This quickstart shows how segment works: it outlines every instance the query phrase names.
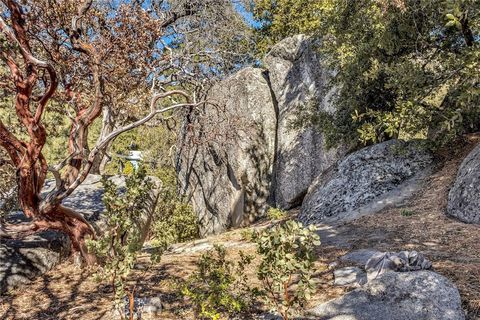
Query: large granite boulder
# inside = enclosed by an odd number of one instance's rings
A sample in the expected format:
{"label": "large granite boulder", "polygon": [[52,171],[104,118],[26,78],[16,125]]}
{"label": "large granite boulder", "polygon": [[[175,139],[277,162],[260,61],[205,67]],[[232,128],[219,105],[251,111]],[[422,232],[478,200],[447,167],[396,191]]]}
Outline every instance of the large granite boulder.
{"label": "large granite boulder", "polygon": [[330,73],[325,67],[316,51],[316,43],[304,35],[297,35],[285,39],[274,46],[264,59],[265,64],[268,70],[272,91],[275,96],[278,116],[277,139],[277,151],[274,169],[274,183],[272,189],[276,206],[283,209],[288,209],[300,205],[312,181],[322,172],[344,155],[345,148],[341,147],[327,150],[322,133],[311,127],[292,128],[292,123],[299,115],[300,109],[312,104],[317,111],[331,113],[335,112],[335,108],[331,101],[336,89],[327,89],[327,83]]}
{"label": "large granite boulder", "polygon": [[448,279],[436,273],[429,271],[419,271],[417,272],[391,272],[385,273],[361,287],[352,291],[341,297],[330,301],[309,310],[309,314],[320,320],[367,320],[378,319],[401,320],[460,320],[465,319],[458,290]]}
{"label": "large granite boulder", "polygon": [[177,158],[177,173],[182,194],[190,199],[199,218],[202,234],[217,233],[231,227],[236,227],[253,221],[265,211],[269,193],[275,149],[276,116],[269,84],[263,70],[255,68],[246,68],[219,83],[211,89],[211,94],[207,97],[208,105],[198,110],[196,116],[189,124],[190,128],[180,142]]}
{"label": "large granite boulder", "polygon": [[406,142],[399,140],[392,140],[364,148],[351,154],[330,170],[320,175],[312,185],[302,205],[299,219],[305,223],[347,221],[363,214],[376,212],[388,205],[396,204],[411,196],[414,191],[418,190],[421,180],[429,174],[433,166],[433,157],[430,151],[419,141],[412,141]]}
{"label": "large granite boulder", "polygon": [[[43,274],[55,266],[70,255],[71,244],[68,237],[59,232],[47,231],[19,240],[1,240],[0,247],[0,292],[22,285]],[[105,209],[102,199],[103,195],[103,189],[100,175],[89,175],[85,181],[62,203],[66,206],[82,213],[93,226],[99,234],[106,229],[106,218],[102,214]],[[157,188],[153,188],[151,197],[144,205],[144,209],[137,222],[139,229],[143,230],[144,240],[152,220],[153,213],[159,194],[159,181],[152,178]],[[15,212],[6,217],[10,223],[23,222],[27,219],[22,212]],[[125,187],[125,179],[121,176],[114,176],[110,178],[117,186]],[[47,181],[44,190],[47,191],[53,187],[54,181]]]}
{"label": "large granite boulder", "polygon": [[189,113],[178,143],[176,168],[180,186],[180,193],[191,201],[202,225],[201,230],[203,234],[221,232],[230,227],[241,226],[262,216],[267,204],[287,209],[300,205],[313,180],[345,154],[346,147],[327,150],[323,135],[310,127],[292,128],[292,122],[306,106],[312,106],[319,112],[334,113],[335,109],[331,100],[337,89],[329,89],[327,82],[331,75],[317,54],[316,43],[304,35],[298,35],[284,40],[274,46],[264,59],[266,70],[255,68],[245,68],[214,86],[207,98],[208,105]]}
{"label": "large granite boulder", "polygon": [[465,159],[462,163],[459,170],[454,184],[449,194],[448,201],[447,213],[452,216],[457,218],[462,221],[470,223],[480,224],[480,145],[478,145]]}

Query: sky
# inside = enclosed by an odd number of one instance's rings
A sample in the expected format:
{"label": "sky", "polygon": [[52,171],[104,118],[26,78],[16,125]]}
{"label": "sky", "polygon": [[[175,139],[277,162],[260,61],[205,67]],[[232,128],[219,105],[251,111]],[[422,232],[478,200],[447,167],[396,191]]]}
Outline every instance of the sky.
{"label": "sky", "polygon": [[245,6],[241,3],[237,1],[233,1],[234,8],[238,11],[247,23],[249,25],[253,28],[257,29],[261,27],[262,23],[254,19],[253,14],[245,8]]}

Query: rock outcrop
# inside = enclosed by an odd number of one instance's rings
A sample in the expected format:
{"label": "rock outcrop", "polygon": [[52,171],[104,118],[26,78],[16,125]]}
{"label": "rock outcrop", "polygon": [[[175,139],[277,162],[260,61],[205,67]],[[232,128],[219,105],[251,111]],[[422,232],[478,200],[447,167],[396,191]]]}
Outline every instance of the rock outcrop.
{"label": "rock outcrop", "polygon": [[272,90],[276,99],[278,112],[277,142],[276,159],[274,169],[274,181],[273,190],[276,206],[283,209],[288,209],[300,205],[311,183],[318,175],[337,161],[345,153],[345,148],[326,149],[323,134],[311,127],[301,128],[292,128],[292,121],[298,117],[301,108],[312,104],[317,111],[332,113],[336,111],[331,99],[336,90],[327,88],[327,81],[331,75],[316,52],[316,45],[307,37],[303,35],[297,35],[283,40],[274,46],[264,59],[269,75]]}
{"label": "rock outcrop", "polygon": [[202,234],[221,232],[230,227],[237,227],[252,221],[266,209],[269,192],[275,148],[276,115],[270,87],[263,70],[255,68],[245,68],[216,85],[208,98],[209,103],[196,118],[191,135],[186,135],[181,143],[177,169],[181,191],[190,199],[199,218]]}
{"label": "rock outcrop", "polygon": [[[11,288],[20,286],[29,282],[36,277],[46,272],[68,256],[70,252],[70,242],[67,236],[57,232],[49,231],[27,237],[22,240],[2,240],[0,244],[0,294]],[[9,215],[8,220],[12,223],[26,221],[23,213],[19,212]]]}
{"label": "rock outcrop", "polygon": [[[10,288],[17,287],[30,281],[51,269],[70,255],[70,242],[67,236],[59,232],[47,231],[19,240],[3,240],[0,244],[0,293]],[[62,203],[66,206],[82,213],[99,234],[105,230],[106,222],[103,213],[105,209],[102,199],[103,195],[103,188],[101,182],[101,176],[95,175],[89,175],[86,180]],[[159,194],[157,189],[152,190],[151,201],[146,203],[144,212],[138,221],[138,228],[144,231],[145,238],[151,222],[152,214]],[[7,216],[10,223],[26,221],[26,217],[20,212]],[[120,187],[124,186],[124,177],[116,176],[110,178]],[[55,182],[48,180],[44,190],[50,189]]]}
{"label": "rock outcrop", "polygon": [[337,222],[350,220],[363,214],[376,212],[388,205],[395,204],[409,197],[419,186],[418,182],[431,171],[433,164],[433,155],[418,141],[405,142],[400,140],[391,140],[382,143],[364,148],[349,155],[336,166],[320,175],[312,185],[302,205],[301,212],[298,219],[305,223],[313,223],[323,221]]}
{"label": "rock outcrop", "polygon": [[449,193],[448,202],[447,213],[452,216],[464,222],[471,223],[480,224],[480,145],[478,145],[465,159],[462,163],[459,170],[454,184]]}
{"label": "rock outcrop", "polygon": [[346,267],[334,270],[334,286],[351,287],[355,288],[361,286],[367,282],[367,274],[361,269],[357,267]]}
{"label": "rock outcrop", "polygon": [[332,320],[367,320],[378,319],[401,320],[460,320],[465,319],[458,290],[448,279],[436,273],[429,271],[419,271],[415,272],[391,272],[385,273],[361,287],[350,292],[340,298],[329,301],[310,310],[309,314],[317,319]]}
{"label": "rock outcrop", "polygon": [[312,104],[320,111],[335,112],[331,99],[335,91],[327,88],[328,73],[317,54],[314,43],[304,35],[298,35],[284,40],[277,44],[265,58],[266,70],[257,68],[246,68],[215,85],[207,99],[210,104],[190,116],[179,141],[177,152],[177,170],[181,193],[191,200],[200,221],[203,234],[216,233],[251,222],[263,214],[267,204],[285,209],[300,205],[312,181],[322,172],[338,160],[345,152],[343,148],[326,151],[323,135],[310,127],[291,128],[291,121],[297,117],[302,107]]}

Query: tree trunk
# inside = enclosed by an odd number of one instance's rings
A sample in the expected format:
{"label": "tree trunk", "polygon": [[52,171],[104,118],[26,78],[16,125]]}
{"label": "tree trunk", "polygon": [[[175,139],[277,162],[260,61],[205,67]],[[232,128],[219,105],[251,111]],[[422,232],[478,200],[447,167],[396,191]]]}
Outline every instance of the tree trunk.
{"label": "tree trunk", "polygon": [[[54,218],[54,223],[60,225],[59,231],[67,234],[70,239],[73,253],[79,252],[89,266],[96,262],[96,256],[88,252],[86,244],[86,238],[95,239],[95,234],[91,225],[85,220],[81,214],[63,206],[59,205],[46,214],[47,217]],[[54,229],[51,226],[50,229]]]}
{"label": "tree trunk", "polygon": [[39,170],[38,166],[22,166],[19,171],[18,183],[19,185],[19,199],[20,205],[24,213],[32,221],[27,223],[2,226],[1,236],[7,236],[11,233],[11,238],[21,238],[41,231],[50,230],[55,230],[66,234],[70,239],[73,253],[79,252],[88,264],[93,264],[96,260],[94,255],[88,253],[85,241],[88,237],[94,240],[95,236],[94,230],[90,224],[81,214],[58,203],[51,202],[48,197],[42,200],[40,193],[43,186],[44,178],[39,177]]}
{"label": "tree trunk", "polygon": [[[111,110],[111,108],[105,106],[102,111],[103,115],[102,122],[102,126],[98,141],[101,141],[116,129]],[[110,160],[108,156],[105,151],[101,151],[96,157],[92,166],[91,173],[94,174],[100,174],[98,175],[104,174],[106,166]],[[108,150],[113,142],[109,142],[105,150]]]}

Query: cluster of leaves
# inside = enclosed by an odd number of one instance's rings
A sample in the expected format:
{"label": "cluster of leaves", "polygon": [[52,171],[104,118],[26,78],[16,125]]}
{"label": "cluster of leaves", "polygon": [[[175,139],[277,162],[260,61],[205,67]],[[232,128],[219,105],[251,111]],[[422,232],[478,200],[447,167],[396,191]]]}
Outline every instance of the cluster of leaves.
{"label": "cluster of leaves", "polygon": [[266,0],[255,0],[252,9],[255,17],[260,23],[258,30],[257,47],[258,53],[261,57],[277,42],[291,35],[302,33],[311,33],[319,29],[322,25],[320,18],[320,11],[323,7],[323,1],[297,0],[280,0],[276,1]]}
{"label": "cluster of leaves", "polygon": [[[338,72],[330,84],[339,90],[336,102],[338,111],[335,117],[324,118],[322,114],[311,112],[310,119],[315,123],[334,130],[326,130],[328,134],[334,134],[330,141],[359,139],[366,144],[396,137],[427,136],[441,143],[446,142],[462,133],[480,129],[480,36],[480,6],[476,0],[346,0],[304,1],[288,0],[270,1],[256,0],[254,12],[256,18],[263,22],[257,33],[270,44],[297,33],[305,33],[321,40],[322,45],[320,49],[328,66]],[[292,7],[297,19],[289,19]]]}
{"label": "cluster of leaves", "polygon": [[277,208],[272,207],[267,210],[267,215],[268,219],[273,220],[279,220],[284,218],[287,216],[287,212]]}
{"label": "cluster of leaves", "polygon": [[97,274],[99,280],[108,281],[113,285],[115,299],[121,300],[129,289],[126,286],[126,282],[137,258],[138,253],[142,247],[145,237],[146,228],[145,221],[145,215],[150,213],[146,212],[146,203],[152,203],[152,194],[153,184],[146,176],[145,170],[141,168],[125,178],[125,188],[118,187],[114,182],[105,178],[102,180],[105,192],[103,198],[106,208],[105,216],[106,218],[106,228],[104,234],[95,240],[88,241],[88,246],[89,250],[98,256],[103,265],[102,269]]}
{"label": "cluster of leaves", "polygon": [[[18,200],[17,197],[17,188],[15,176],[16,170],[10,162],[9,154],[2,148],[0,148],[0,218],[14,209],[17,205]],[[0,89],[1,94],[0,103],[0,119],[5,126],[12,128],[14,127],[11,122],[15,115],[8,108],[12,103],[11,99],[8,99],[5,90]],[[4,36],[2,33],[0,36],[0,44],[6,46]],[[6,70],[0,66],[0,75],[4,74]]]}
{"label": "cluster of leaves", "polygon": [[240,252],[240,257],[239,262],[235,263],[227,259],[225,247],[216,245],[214,249],[202,255],[197,264],[197,270],[190,278],[188,282],[181,292],[193,302],[197,319],[207,319],[218,320],[225,314],[233,316],[249,311],[254,306],[255,300],[258,295],[258,290],[249,286],[247,282],[248,279],[245,273],[245,268],[251,264],[253,257]]}
{"label": "cluster of leaves", "polygon": [[0,149],[0,218],[13,210],[18,207],[18,201],[16,179],[16,171],[14,167],[8,163],[8,156],[5,151]]}
{"label": "cluster of leaves", "polygon": [[167,211],[163,212],[155,222],[152,229],[152,245],[157,248],[163,251],[171,244],[183,242],[199,238],[199,233],[197,217],[193,211],[190,205],[181,202],[177,202]]}
{"label": "cluster of leaves", "polygon": [[415,211],[407,209],[402,209],[400,213],[402,216],[409,217],[415,215],[416,213]]}
{"label": "cluster of leaves", "polygon": [[165,250],[171,244],[195,239],[199,237],[198,219],[191,206],[177,195],[177,180],[173,160],[173,150],[176,140],[175,132],[166,126],[160,124],[155,126],[137,128],[118,137],[111,146],[112,153],[114,158],[107,166],[107,172],[115,173],[123,166],[123,175],[135,171],[131,163],[119,157],[115,158],[115,155],[126,155],[134,144],[137,149],[142,150],[143,166],[149,176],[158,178],[161,182],[161,187],[159,201],[156,209],[150,234],[151,244],[161,252]]}
{"label": "cluster of leaves", "polygon": [[120,135],[113,143],[110,148],[109,153],[111,157],[111,161],[106,165],[106,173],[110,174],[125,173],[125,170],[132,170],[126,169],[129,164],[124,158],[130,150],[141,150],[144,166],[148,174],[154,176],[161,178],[158,172],[173,167],[172,154],[175,143],[176,136],[174,130],[170,130],[164,123],[157,123],[156,125],[140,127]]}
{"label": "cluster of leaves", "polygon": [[313,273],[314,263],[316,259],[315,247],[321,244],[319,237],[316,233],[316,229],[313,225],[306,228],[300,223],[293,221],[288,221],[284,223],[276,225],[259,233],[255,233],[253,238],[257,245],[257,251],[262,259],[258,269],[258,278],[262,282],[267,302],[286,320],[294,313],[300,309],[310,297],[315,288],[315,284],[311,277]]}
{"label": "cluster of leaves", "polygon": [[244,269],[252,264],[253,257],[240,252],[237,265],[226,259],[226,251],[224,247],[215,246],[214,250],[208,252],[199,259],[196,272],[192,275],[188,283],[183,289],[183,294],[192,300],[198,317],[204,319],[219,319],[223,314],[234,315],[244,312],[251,311],[256,301],[263,300],[286,320],[301,309],[310,298],[315,289],[315,283],[311,278],[316,258],[315,249],[320,243],[315,226],[303,227],[301,223],[293,221],[286,221],[260,232],[254,232],[245,237],[256,243],[258,256],[261,260],[257,268],[257,275],[262,284],[262,289],[250,286]]}

